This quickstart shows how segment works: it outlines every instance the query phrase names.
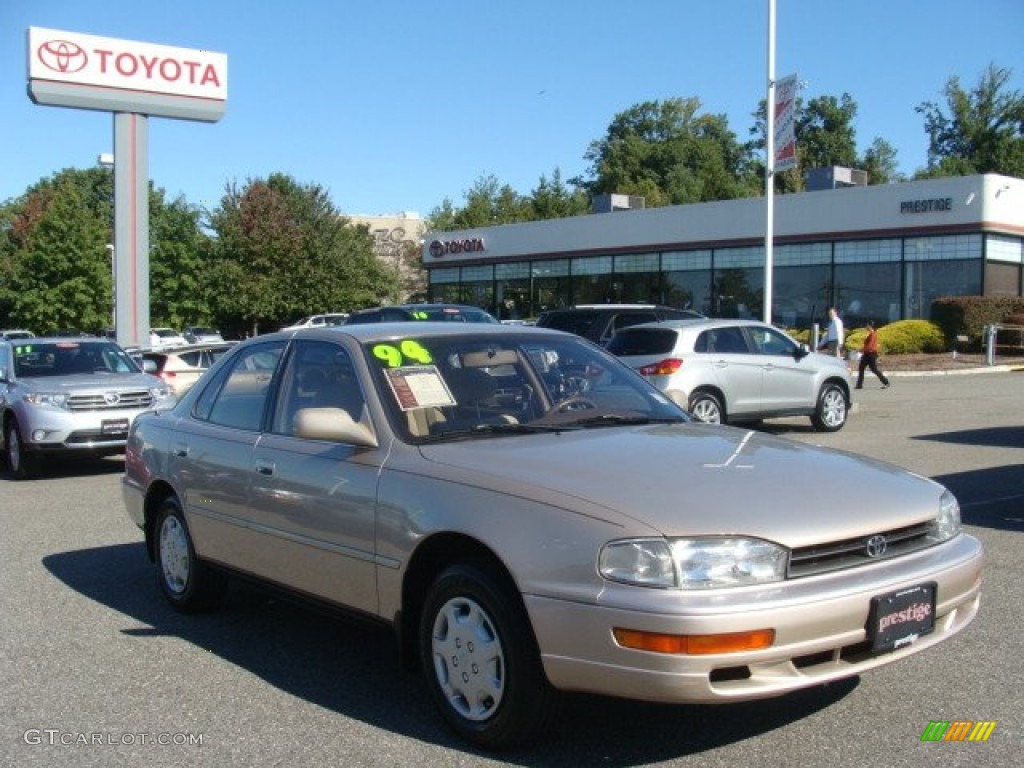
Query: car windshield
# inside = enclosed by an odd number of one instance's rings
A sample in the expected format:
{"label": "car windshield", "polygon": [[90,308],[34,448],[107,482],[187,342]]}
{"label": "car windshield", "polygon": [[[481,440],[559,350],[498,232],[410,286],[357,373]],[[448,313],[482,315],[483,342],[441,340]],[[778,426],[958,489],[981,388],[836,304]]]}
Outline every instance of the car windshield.
{"label": "car windshield", "polygon": [[416,442],[487,435],[575,429],[622,424],[687,420],[686,415],[672,402],[612,356],[578,338],[558,335],[517,334],[418,335],[413,331],[401,339],[367,343],[364,353],[376,375],[376,383],[395,429],[408,440]]}
{"label": "car windshield", "polygon": [[483,310],[470,307],[428,307],[421,308],[412,307],[413,316],[417,319],[422,320],[483,323],[494,323],[498,322],[493,316]]}
{"label": "car windshield", "polygon": [[35,339],[13,345],[15,375],[20,378],[61,376],[80,374],[138,373],[140,369],[128,354],[115,343],[102,341],[68,341],[41,342]]}

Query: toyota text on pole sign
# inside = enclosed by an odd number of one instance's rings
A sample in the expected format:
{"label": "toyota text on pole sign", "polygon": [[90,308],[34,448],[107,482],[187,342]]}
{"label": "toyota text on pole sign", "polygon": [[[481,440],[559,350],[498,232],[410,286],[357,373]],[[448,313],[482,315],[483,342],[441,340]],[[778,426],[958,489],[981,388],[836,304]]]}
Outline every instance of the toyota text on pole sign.
{"label": "toyota text on pole sign", "polygon": [[28,31],[28,71],[30,95],[36,103],[113,111],[129,111],[152,115],[214,121],[222,116],[227,97],[227,55],[222,53],[111,38],[31,26]]}

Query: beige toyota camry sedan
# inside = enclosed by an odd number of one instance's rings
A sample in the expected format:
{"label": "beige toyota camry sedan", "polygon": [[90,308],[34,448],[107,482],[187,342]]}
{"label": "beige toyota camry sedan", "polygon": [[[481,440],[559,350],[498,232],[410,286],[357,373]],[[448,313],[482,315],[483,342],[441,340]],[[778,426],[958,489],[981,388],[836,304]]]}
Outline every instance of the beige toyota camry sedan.
{"label": "beige toyota camry sedan", "polygon": [[418,663],[444,721],[463,738],[488,748],[510,747],[548,723],[564,690],[664,702],[727,702],[769,697],[867,672],[949,639],[973,621],[979,605],[983,552],[979,541],[962,531],[957,500],[937,483],[883,463],[741,429],[693,422],[675,403],[605,351],[573,335],[532,327],[409,322],[297,330],[258,337],[232,348],[172,409],[136,417],[128,440],[123,490],[129,516],[141,528],[164,595],[174,608],[189,612],[215,606],[230,574],[241,574],[386,623],[394,628],[408,663]]}

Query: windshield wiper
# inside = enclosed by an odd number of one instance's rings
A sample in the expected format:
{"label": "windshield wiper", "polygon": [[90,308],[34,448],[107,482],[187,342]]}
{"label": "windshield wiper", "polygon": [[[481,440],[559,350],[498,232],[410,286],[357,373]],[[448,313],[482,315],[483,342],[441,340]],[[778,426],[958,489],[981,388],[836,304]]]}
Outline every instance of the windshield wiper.
{"label": "windshield wiper", "polygon": [[641,425],[651,424],[684,423],[683,418],[655,417],[632,415],[628,416],[619,414],[606,413],[592,416],[576,418],[570,424],[586,428],[598,426]]}
{"label": "windshield wiper", "polygon": [[443,441],[447,439],[459,439],[483,436],[551,433],[555,433],[580,429],[582,427],[575,423],[569,424],[541,424],[502,423],[498,424],[478,424],[471,427],[442,431],[422,438],[419,442],[428,443]]}

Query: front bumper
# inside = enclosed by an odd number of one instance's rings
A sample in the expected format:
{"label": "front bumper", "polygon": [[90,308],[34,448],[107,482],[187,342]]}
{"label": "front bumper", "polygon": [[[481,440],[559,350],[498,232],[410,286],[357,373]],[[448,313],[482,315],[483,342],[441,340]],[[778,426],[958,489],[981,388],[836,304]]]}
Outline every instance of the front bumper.
{"label": "front bumper", "polygon": [[53,409],[40,409],[35,412],[24,412],[17,417],[22,437],[22,449],[28,452],[44,454],[72,454],[76,453],[105,454],[122,452],[125,447],[129,428],[137,415],[144,411],[137,409],[115,409],[100,411],[86,411],[70,412]]}
{"label": "front bumper", "polygon": [[[979,540],[963,533],[951,541],[910,556],[873,565],[754,588],[715,590],[713,594],[609,586],[595,605],[536,596],[525,596],[548,678],[556,688],[651,701],[708,703],[760,699],[856,675],[912,655],[951,637],[971,623],[979,608],[983,551]],[[928,582],[937,583],[934,631],[897,650],[874,656],[866,645],[868,616],[872,597]],[[615,627],[658,633],[688,635],[729,633],[768,628],[775,629],[775,644],[763,650],[714,655],[660,654],[618,646],[612,632]],[[644,596],[641,609],[625,607],[626,591]]]}

